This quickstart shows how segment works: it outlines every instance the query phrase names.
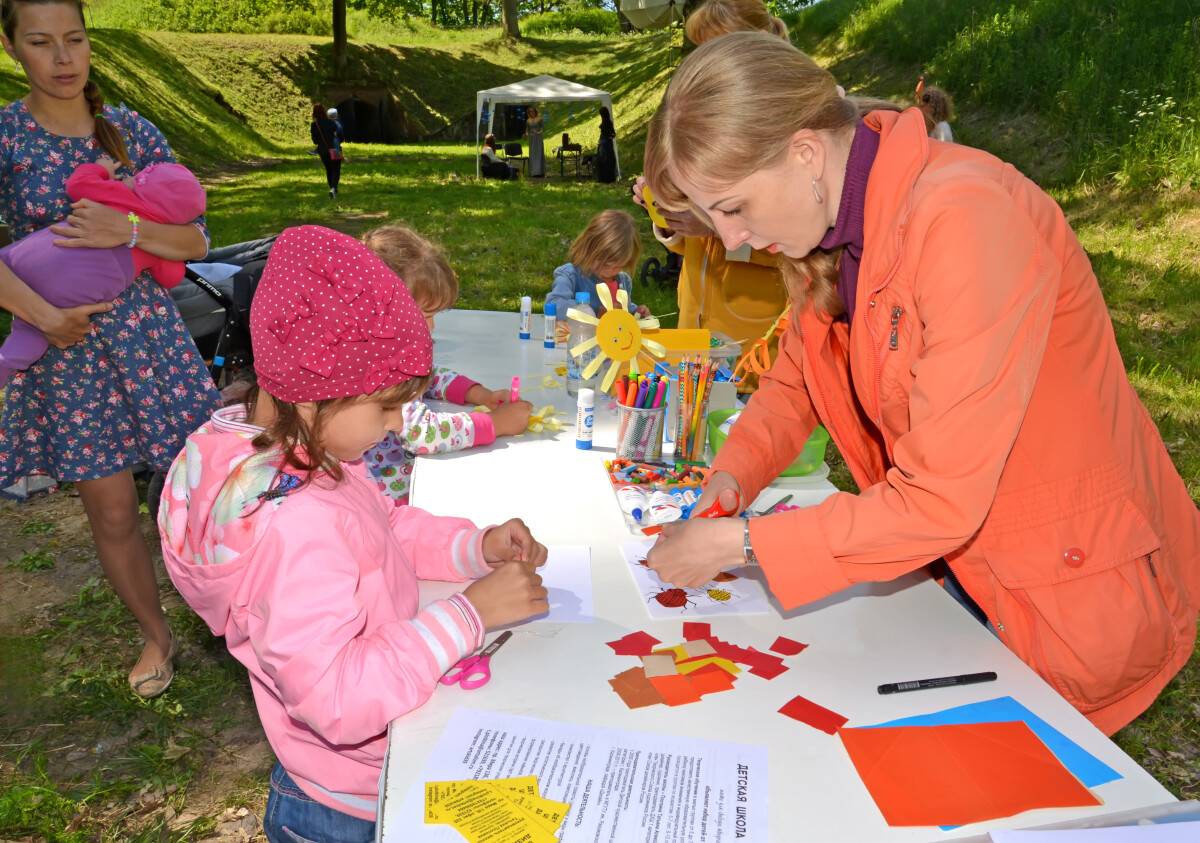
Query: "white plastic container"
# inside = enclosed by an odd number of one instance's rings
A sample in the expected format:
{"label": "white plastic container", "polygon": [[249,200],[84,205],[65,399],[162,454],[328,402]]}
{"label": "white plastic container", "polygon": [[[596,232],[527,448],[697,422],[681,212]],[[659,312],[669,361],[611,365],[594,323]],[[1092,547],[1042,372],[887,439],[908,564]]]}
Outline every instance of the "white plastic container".
{"label": "white plastic container", "polygon": [[578,392],[577,424],[576,435],[576,449],[588,450],[592,449],[594,428],[595,406],[595,395],[594,390],[587,388],[580,388]]}
{"label": "white plastic container", "polygon": [[531,336],[531,319],[532,305],[530,296],[522,296],[521,301],[521,318],[519,332],[519,338],[523,340],[528,340]]}

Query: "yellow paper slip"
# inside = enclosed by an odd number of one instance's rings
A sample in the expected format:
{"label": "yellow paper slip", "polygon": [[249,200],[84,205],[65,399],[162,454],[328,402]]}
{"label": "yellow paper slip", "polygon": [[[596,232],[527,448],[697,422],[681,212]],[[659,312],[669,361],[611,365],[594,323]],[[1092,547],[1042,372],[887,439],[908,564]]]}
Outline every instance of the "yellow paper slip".
{"label": "yellow paper slip", "polygon": [[426,784],[426,822],[450,824],[472,843],[555,843],[554,834],[564,819],[569,805],[542,798],[537,794],[536,777],[528,776],[515,779],[480,781],[435,782]]}

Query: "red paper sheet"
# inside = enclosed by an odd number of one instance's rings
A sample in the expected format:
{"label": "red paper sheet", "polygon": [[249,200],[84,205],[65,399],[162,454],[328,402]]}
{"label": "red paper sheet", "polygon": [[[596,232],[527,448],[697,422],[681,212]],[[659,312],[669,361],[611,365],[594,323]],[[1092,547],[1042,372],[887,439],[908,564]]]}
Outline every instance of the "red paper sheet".
{"label": "red paper sheet", "polygon": [[782,707],[779,712],[831,735],[836,734],[840,728],[847,722],[848,718],[814,703],[801,696],[796,696]]}
{"label": "red paper sheet", "polygon": [[785,637],[781,636],[771,645],[770,649],[775,652],[786,656],[797,655],[809,646]]}
{"label": "red paper sheet", "polygon": [[1038,808],[1092,806],[1101,804],[1061,763],[1023,721],[967,724],[844,729],[839,734],[856,768],[889,826],[960,825],[1006,817]]}
{"label": "red paper sheet", "polygon": [[606,642],[614,651],[618,655],[642,656],[650,654],[656,645],[662,643],[657,639],[642,630],[629,634],[615,641]]}
{"label": "red paper sheet", "polygon": [[704,639],[708,639],[711,635],[711,624],[703,622],[683,622],[683,636],[686,641]]}

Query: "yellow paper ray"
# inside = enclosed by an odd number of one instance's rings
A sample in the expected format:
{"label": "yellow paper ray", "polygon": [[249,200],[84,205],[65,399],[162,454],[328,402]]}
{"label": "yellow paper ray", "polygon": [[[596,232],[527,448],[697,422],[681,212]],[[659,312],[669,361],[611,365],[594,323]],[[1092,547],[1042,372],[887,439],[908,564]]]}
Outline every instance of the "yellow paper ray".
{"label": "yellow paper ray", "polygon": [[630,374],[631,376],[640,374],[640,369],[637,361],[637,357],[635,357],[629,361],[630,369]]}
{"label": "yellow paper ray", "polygon": [[666,347],[660,343],[649,339],[643,338],[642,343],[642,348],[645,350],[658,357],[663,357],[666,355],[667,351]]}
{"label": "yellow paper ray", "polygon": [[601,392],[607,392],[615,379],[618,370],[621,364],[617,361],[612,361],[601,384]]}
{"label": "yellow paper ray", "polygon": [[603,364],[608,358],[598,354],[581,373],[581,379],[587,380],[594,376]]}
{"label": "yellow paper ray", "polygon": [[570,349],[571,355],[578,357],[598,345],[598,341],[596,337],[592,337]]}
{"label": "yellow paper ray", "polygon": [[[618,288],[617,295],[617,300],[623,310],[628,311],[630,301],[628,292],[622,288]],[[611,310],[611,305],[609,305],[609,306]]]}
{"label": "yellow paper ray", "polygon": [[662,327],[658,317],[651,316],[649,317],[644,317],[637,320],[637,324],[643,329],[656,330]]}
{"label": "yellow paper ray", "polygon": [[[613,310],[613,303],[609,289],[607,285],[602,283],[596,285],[596,292],[598,300],[606,310]],[[624,291],[619,291],[618,295],[622,292]]]}
{"label": "yellow paper ray", "polygon": [[598,324],[598,318],[592,315],[583,312],[575,308],[570,308],[567,312],[568,319],[574,319],[574,320],[594,325]]}

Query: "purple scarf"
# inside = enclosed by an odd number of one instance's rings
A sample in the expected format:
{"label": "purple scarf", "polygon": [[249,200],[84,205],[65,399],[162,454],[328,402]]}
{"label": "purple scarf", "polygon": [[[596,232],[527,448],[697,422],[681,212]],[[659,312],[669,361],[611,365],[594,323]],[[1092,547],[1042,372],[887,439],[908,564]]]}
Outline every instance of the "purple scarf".
{"label": "purple scarf", "polygon": [[864,241],[864,212],[866,188],[871,169],[879,148],[880,136],[860,119],[849,153],[844,183],[835,226],[830,229],[820,244],[821,249],[830,250],[841,246],[843,250],[839,266],[838,293],[847,308],[844,317],[852,327],[859,271]]}

